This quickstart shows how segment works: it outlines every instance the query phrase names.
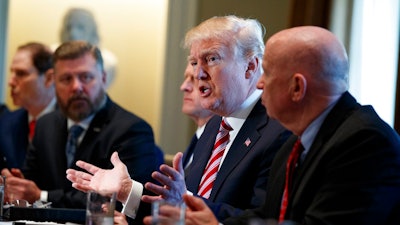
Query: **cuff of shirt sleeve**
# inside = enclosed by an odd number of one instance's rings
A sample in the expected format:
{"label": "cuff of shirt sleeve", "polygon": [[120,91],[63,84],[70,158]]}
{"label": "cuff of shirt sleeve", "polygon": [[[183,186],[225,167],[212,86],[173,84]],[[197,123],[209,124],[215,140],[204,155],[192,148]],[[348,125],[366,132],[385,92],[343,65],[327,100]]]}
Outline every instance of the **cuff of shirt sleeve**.
{"label": "cuff of shirt sleeve", "polygon": [[140,183],[136,181],[132,180],[133,182],[132,187],[126,202],[123,204],[123,208],[121,212],[127,216],[134,219],[136,216],[136,214],[140,204],[142,193],[143,195],[143,185]]}
{"label": "cuff of shirt sleeve", "polygon": [[40,201],[45,202],[49,201],[48,200],[48,191],[42,190],[40,194]]}

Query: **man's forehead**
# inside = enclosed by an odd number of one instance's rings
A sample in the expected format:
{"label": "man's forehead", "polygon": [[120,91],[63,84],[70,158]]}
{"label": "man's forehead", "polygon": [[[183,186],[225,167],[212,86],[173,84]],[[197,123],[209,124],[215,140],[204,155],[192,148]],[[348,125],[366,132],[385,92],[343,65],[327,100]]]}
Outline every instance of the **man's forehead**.
{"label": "man's forehead", "polygon": [[17,51],[17,52],[14,56],[12,60],[12,64],[20,64],[18,65],[23,66],[28,67],[33,65],[32,62],[31,57],[31,53],[29,51],[23,50],[19,50],[21,51]]}

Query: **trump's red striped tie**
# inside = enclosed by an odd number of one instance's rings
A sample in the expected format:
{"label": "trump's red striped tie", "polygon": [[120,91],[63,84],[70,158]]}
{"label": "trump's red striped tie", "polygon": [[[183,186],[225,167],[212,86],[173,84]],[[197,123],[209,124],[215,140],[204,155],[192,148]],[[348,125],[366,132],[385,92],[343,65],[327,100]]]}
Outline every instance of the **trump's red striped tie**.
{"label": "trump's red striped tie", "polygon": [[212,154],[206,167],[203,174],[199,187],[198,195],[199,195],[205,198],[209,198],[211,191],[219,169],[220,163],[226,147],[229,141],[229,131],[233,130],[231,126],[223,119],[221,122],[220,128],[218,133],[216,139],[213,149]]}

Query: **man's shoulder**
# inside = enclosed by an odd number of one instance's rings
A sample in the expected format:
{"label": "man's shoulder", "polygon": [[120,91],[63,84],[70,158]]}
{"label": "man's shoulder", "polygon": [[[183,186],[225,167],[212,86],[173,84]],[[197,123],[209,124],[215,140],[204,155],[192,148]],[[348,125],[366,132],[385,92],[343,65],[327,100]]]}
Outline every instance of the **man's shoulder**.
{"label": "man's shoulder", "polygon": [[0,124],[20,123],[25,123],[23,122],[27,121],[28,116],[28,112],[25,109],[21,108],[16,110],[7,112],[3,114],[0,118]]}
{"label": "man's shoulder", "polygon": [[104,109],[104,110],[99,111],[94,120],[96,121],[100,121],[105,122],[112,125],[116,125],[119,126],[119,129],[123,130],[123,127],[141,126],[142,127],[150,127],[149,123],[144,119],[133,112],[127,110],[110,99],[109,102]]}

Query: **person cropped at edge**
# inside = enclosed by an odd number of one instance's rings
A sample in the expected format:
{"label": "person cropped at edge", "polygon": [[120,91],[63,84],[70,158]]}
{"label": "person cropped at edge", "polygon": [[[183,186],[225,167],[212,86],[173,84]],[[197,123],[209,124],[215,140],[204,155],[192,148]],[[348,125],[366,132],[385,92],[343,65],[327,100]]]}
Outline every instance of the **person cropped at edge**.
{"label": "person cropped at edge", "polygon": [[30,42],[18,47],[10,66],[10,70],[11,74],[8,83],[11,90],[10,94],[14,104],[21,108],[7,113],[0,118],[0,152],[0,169],[7,168],[21,168],[25,159],[26,152],[34,134],[35,124],[38,119],[47,113],[55,110],[56,106],[56,102],[52,72],[53,63],[52,62],[52,51],[46,46],[40,43],[34,42]]}
{"label": "person cropped at edge", "polygon": [[[200,100],[202,107],[209,110],[218,115],[210,119],[194,151],[193,160],[185,174],[181,163],[182,153],[178,153],[173,160],[174,168],[164,165],[160,167],[160,172],[153,173],[153,177],[160,182],[163,186],[147,183],[145,187],[160,196],[143,196],[142,200],[148,202],[163,198],[173,202],[182,201],[182,195],[188,191],[197,195],[204,170],[210,157],[221,123],[221,117],[234,129],[229,132],[229,140],[213,187],[210,196],[202,198],[213,208],[215,214],[221,219],[234,215],[247,208],[254,208],[260,206],[265,196],[265,188],[268,180],[271,162],[277,151],[290,133],[286,130],[276,121],[267,117],[265,109],[261,104],[261,91],[256,89],[256,84],[262,72],[261,65],[262,54],[264,49],[262,25],[256,19],[245,19],[231,15],[210,18],[188,32],[186,36],[186,47],[190,49],[188,60],[198,81],[198,91],[200,91]],[[79,165],[95,176],[86,176],[81,180],[83,174],[70,171],[70,180],[74,182],[75,187],[88,190],[93,189],[97,190],[96,183],[101,180],[97,175],[98,169],[81,162]],[[128,182],[120,172],[121,177],[110,176],[111,181]],[[126,203],[125,209],[134,209],[138,206],[130,203],[136,201],[129,199]],[[127,196],[127,189],[119,189],[123,196]],[[114,172],[120,167],[117,158],[111,159],[118,164]],[[130,197],[134,194],[137,187],[133,187]],[[102,191],[108,188],[102,185]],[[110,184],[110,190],[114,190]]]}
{"label": "person cropped at edge", "polygon": [[[267,109],[268,115],[278,120],[294,134],[277,154],[272,165],[265,202],[261,208],[247,211],[239,217],[233,217],[221,222],[225,225],[248,224],[253,218],[258,217],[263,219],[270,218],[280,221],[291,221],[298,224],[317,225],[323,224],[340,225],[344,224],[361,225],[389,225],[400,224],[400,136],[376,114],[372,106],[359,104],[348,91],[348,75],[349,67],[347,54],[343,46],[331,32],[322,28],[310,26],[305,26],[284,30],[272,36],[267,42],[263,62],[264,73],[258,83],[258,88],[264,90],[262,100]],[[189,195],[184,195],[188,209],[186,215],[186,224],[191,225],[198,224],[217,225],[218,222],[210,210],[201,200]],[[297,139],[300,139],[304,148],[295,170],[285,212],[282,202],[285,182],[286,163]],[[151,217],[144,218],[147,225],[151,223]]]}
{"label": "person cropped at edge", "polygon": [[[9,198],[20,199],[25,199],[31,202],[39,199],[51,202],[53,207],[84,208],[86,204],[85,193],[79,191],[72,188],[70,183],[65,177],[66,168],[77,168],[74,163],[78,160],[84,160],[105,168],[111,168],[112,166],[109,161],[111,154],[116,151],[127,166],[127,171],[136,181],[143,182],[152,181],[151,173],[159,167],[158,158],[162,151],[155,146],[152,129],[146,121],[120,107],[109,98],[105,91],[106,74],[103,68],[101,53],[98,48],[84,41],[70,41],[62,44],[54,53],[54,77],[57,99],[60,109],[44,116],[37,122],[36,133],[33,140],[33,147],[29,149],[23,169],[23,174],[12,174],[7,170],[3,170],[2,175],[7,175],[7,185],[6,194]],[[69,128],[78,123],[84,130],[78,140],[78,146],[70,166],[67,165],[66,146]]]}

